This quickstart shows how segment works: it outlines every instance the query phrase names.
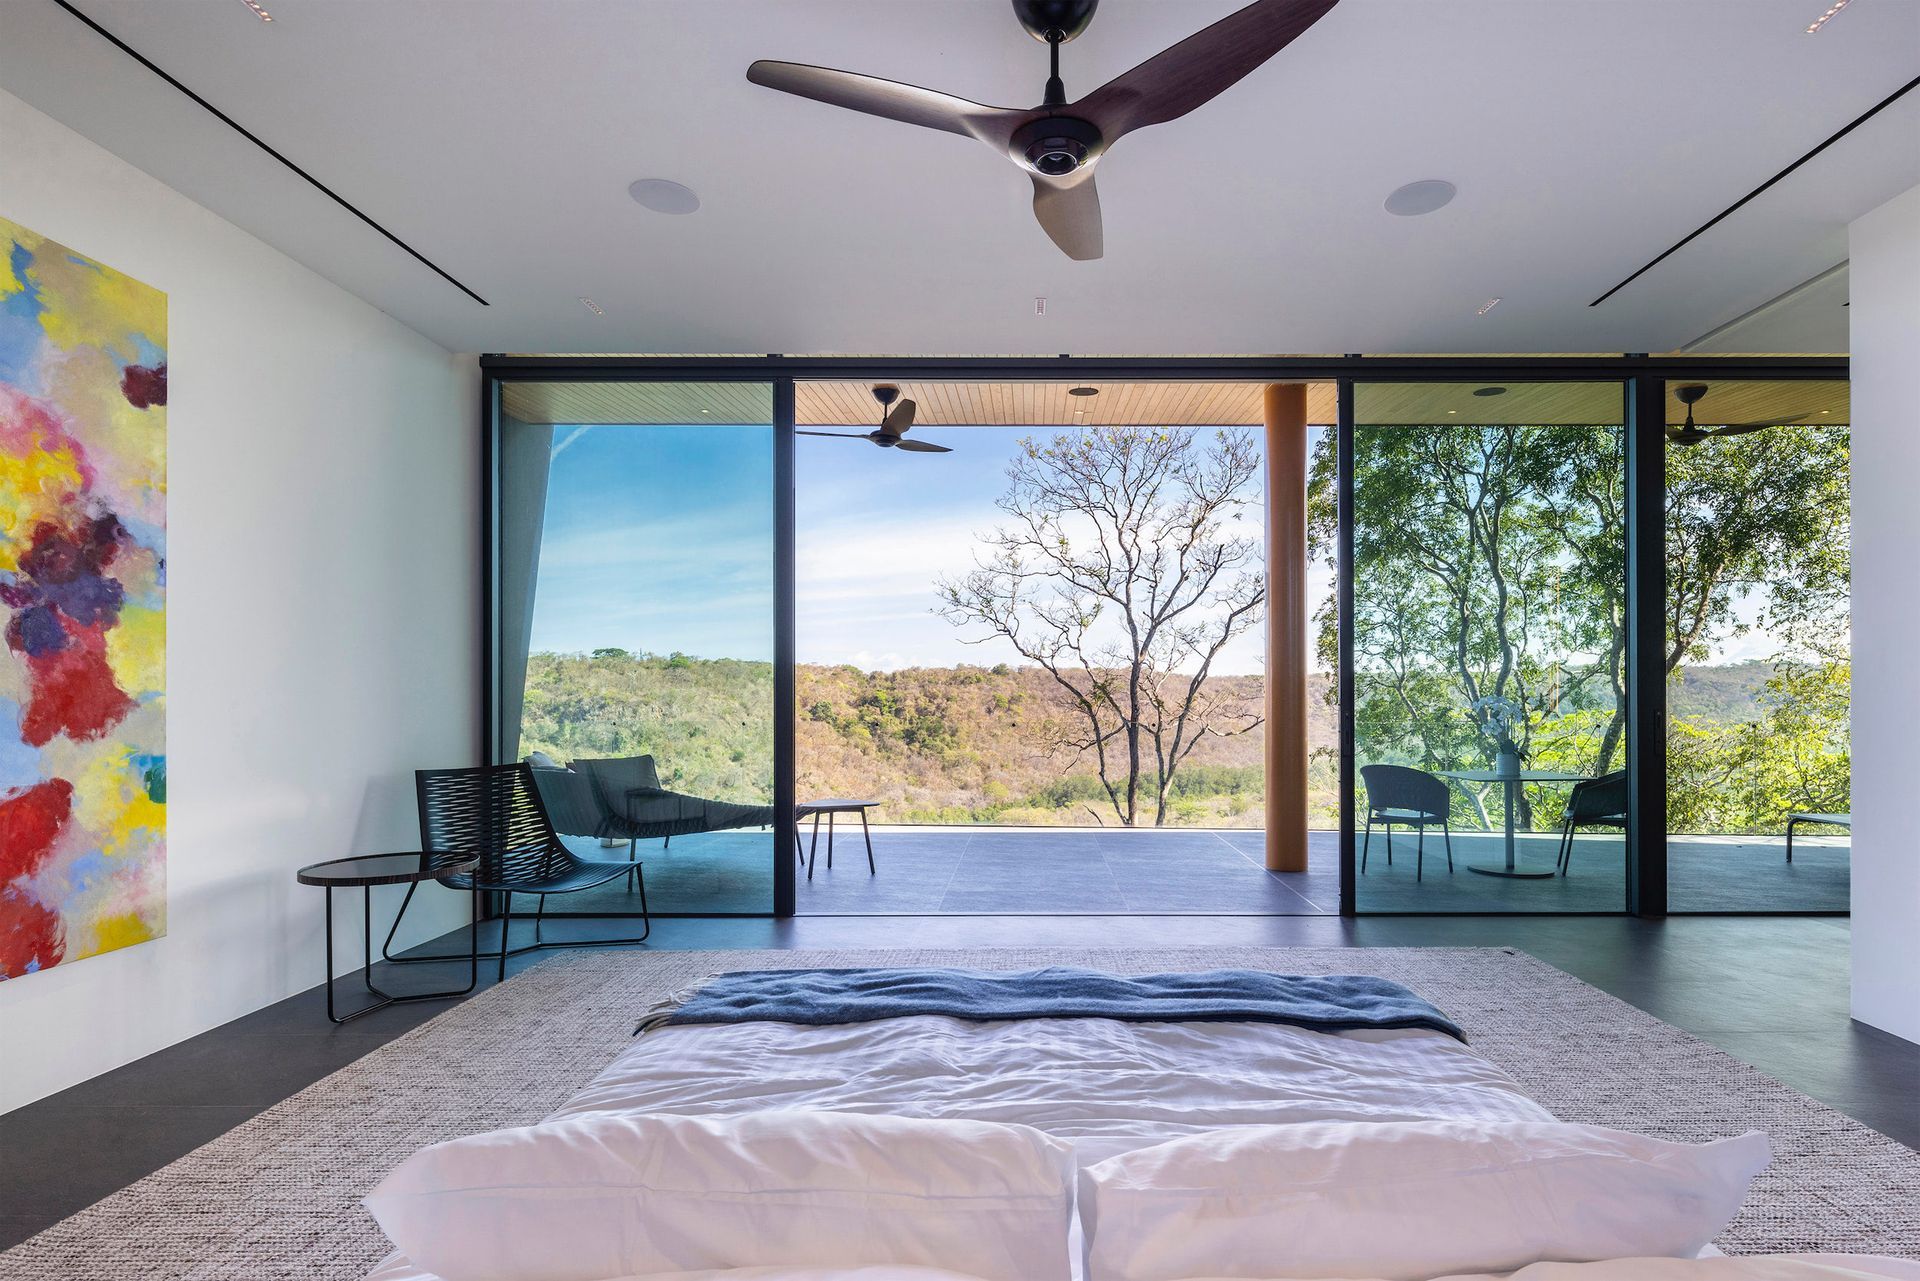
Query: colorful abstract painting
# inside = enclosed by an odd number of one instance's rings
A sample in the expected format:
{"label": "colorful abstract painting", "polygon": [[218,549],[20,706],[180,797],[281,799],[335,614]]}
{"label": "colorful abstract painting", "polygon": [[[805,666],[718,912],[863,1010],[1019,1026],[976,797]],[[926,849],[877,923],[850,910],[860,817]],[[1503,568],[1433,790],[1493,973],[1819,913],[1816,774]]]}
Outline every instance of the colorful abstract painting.
{"label": "colorful abstract painting", "polygon": [[165,531],[167,371],[166,294],[0,218],[0,618],[4,619],[5,653],[0,656],[0,981],[159,937],[165,932]]}

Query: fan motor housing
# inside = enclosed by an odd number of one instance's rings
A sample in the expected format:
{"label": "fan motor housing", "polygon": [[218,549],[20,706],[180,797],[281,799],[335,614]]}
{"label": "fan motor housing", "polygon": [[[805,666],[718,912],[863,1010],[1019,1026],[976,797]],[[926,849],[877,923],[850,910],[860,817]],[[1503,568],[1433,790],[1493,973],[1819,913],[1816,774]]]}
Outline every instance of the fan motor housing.
{"label": "fan motor housing", "polygon": [[1050,33],[1056,33],[1059,41],[1070,41],[1083,32],[1092,21],[1098,0],[1012,0],[1017,19],[1036,40],[1048,41]]}
{"label": "fan motor housing", "polygon": [[1010,143],[1010,151],[1015,159],[1035,172],[1046,176],[1057,177],[1072,173],[1097,155],[1103,144],[1103,139],[1097,127],[1087,121],[1068,116],[1048,116],[1030,121],[1015,131]]}

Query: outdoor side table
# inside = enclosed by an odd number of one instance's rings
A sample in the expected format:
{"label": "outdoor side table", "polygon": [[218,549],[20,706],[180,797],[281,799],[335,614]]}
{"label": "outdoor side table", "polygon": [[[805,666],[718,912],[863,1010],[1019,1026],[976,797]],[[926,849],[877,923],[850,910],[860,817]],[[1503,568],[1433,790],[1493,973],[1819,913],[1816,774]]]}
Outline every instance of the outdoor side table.
{"label": "outdoor side table", "polygon": [[[456,997],[472,991],[477,983],[477,952],[478,896],[475,892],[470,929],[470,977],[466,988],[410,994],[391,994],[377,987],[371,980],[371,888],[377,885],[407,885],[477,872],[479,858],[462,854],[407,852],[356,856],[317,863],[301,868],[297,874],[298,883],[323,887],[326,895],[325,926],[327,1017],[337,1025],[393,1004]],[[333,952],[333,891],[357,887],[363,890],[363,964],[361,971],[366,990],[380,1000],[343,1015],[336,1015]]]}
{"label": "outdoor side table", "polygon": [[808,881],[812,879],[814,867],[814,853],[817,849],[821,816],[826,815],[828,826],[828,869],[833,867],[834,816],[838,814],[858,813],[861,821],[871,875],[876,871],[868,821],[868,811],[881,803],[874,800],[847,798],[825,798],[799,803],[795,808],[795,827],[796,855],[801,854],[799,828],[809,817],[813,820],[812,842],[806,852],[805,862]]}

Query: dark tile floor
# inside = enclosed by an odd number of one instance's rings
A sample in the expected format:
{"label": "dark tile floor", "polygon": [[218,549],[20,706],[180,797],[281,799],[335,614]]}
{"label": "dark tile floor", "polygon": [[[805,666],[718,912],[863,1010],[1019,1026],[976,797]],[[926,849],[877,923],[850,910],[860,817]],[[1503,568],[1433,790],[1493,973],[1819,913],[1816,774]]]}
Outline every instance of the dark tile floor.
{"label": "dark tile floor", "polygon": [[[1123,914],[1138,913],[1321,915],[1339,911],[1337,833],[1311,832],[1306,873],[1268,873],[1263,866],[1263,834],[1248,830],[874,827],[872,834],[876,871],[870,875],[858,823],[839,829],[829,869],[825,834],[812,854],[813,876],[799,883],[797,909],[804,914]],[[1376,832],[1358,892],[1362,912],[1618,912],[1625,906],[1624,843],[1616,833],[1577,836],[1571,874],[1543,880],[1487,877],[1468,869],[1504,862],[1503,838],[1482,832],[1453,835],[1455,871],[1447,872],[1444,843],[1436,833],[1427,843],[1424,875],[1419,874],[1414,836],[1396,834],[1389,864],[1384,836]],[[1669,842],[1670,909],[1676,912],[1847,911],[1848,838],[1802,836],[1788,865],[1781,840],[1683,835]],[[773,837],[747,830],[639,843],[652,910],[665,913],[765,912],[771,908]],[[630,911],[638,907],[623,881],[569,899],[563,910]],[[1536,833],[1517,838],[1516,857],[1521,865],[1548,868],[1557,860],[1558,836]],[[628,850],[571,841],[587,857],[625,859]]]}
{"label": "dark tile floor", "polygon": [[[1345,919],[1327,916],[1057,916],[841,917],[659,920],[650,948],[892,947],[905,936],[924,946],[1082,945],[1155,947],[1214,944],[1343,946],[1495,945],[1519,947],[1715,1044],[1910,1146],[1920,1147],[1920,1047],[1848,1020],[1847,922],[1838,919],[1551,917],[1447,916]],[[0,1247],[13,1243],[131,1182],[447,1008],[441,1003],[392,1007],[340,1028],[326,1023],[318,987],[0,1118]],[[550,937],[590,938],[617,928],[604,921],[570,920],[552,923]],[[439,965],[380,979],[402,991],[444,984]],[[538,961],[537,953],[513,960],[510,974]]]}

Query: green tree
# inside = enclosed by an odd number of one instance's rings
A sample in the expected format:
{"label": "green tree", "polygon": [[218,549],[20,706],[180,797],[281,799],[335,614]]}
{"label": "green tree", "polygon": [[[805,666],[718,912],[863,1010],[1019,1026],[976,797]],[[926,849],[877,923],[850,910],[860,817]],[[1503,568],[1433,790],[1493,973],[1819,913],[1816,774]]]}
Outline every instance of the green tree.
{"label": "green tree", "polygon": [[[1354,483],[1360,518],[1354,530],[1356,727],[1369,757],[1403,759],[1432,770],[1489,763],[1494,746],[1477,732],[1468,709],[1480,697],[1507,698],[1527,711],[1518,746],[1559,766],[1576,750],[1588,769],[1611,758],[1620,739],[1625,574],[1616,541],[1609,555],[1606,528],[1622,507],[1620,434],[1590,427],[1444,426],[1369,429],[1356,439]],[[1332,460],[1325,444],[1315,464],[1310,514],[1322,548],[1330,536]],[[1489,793],[1475,788],[1466,800],[1484,824]],[[1337,644],[1334,617],[1321,616],[1323,653]],[[1577,712],[1594,732],[1570,736],[1561,720]],[[1522,791],[1520,821],[1530,824],[1532,797]]]}
{"label": "green tree", "polygon": [[[1741,635],[1758,626],[1786,637],[1798,648],[1830,658],[1844,656],[1850,588],[1849,432],[1841,427],[1779,426],[1760,432],[1669,449],[1667,466],[1668,672],[1706,656],[1713,642]],[[1762,610],[1754,619],[1741,616],[1739,604],[1756,597]]]}
{"label": "green tree", "polygon": [[[1523,744],[1541,763],[1595,774],[1618,766],[1625,728],[1625,495],[1621,435],[1617,430],[1558,427],[1362,428],[1355,441],[1355,726],[1370,755],[1441,768],[1482,762],[1490,749],[1465,725],[1465,708],[1484,693],[1512,698],[1529,713]],[[1794,807],[1761,796],[1844,797],[1848,572],[1847,434],[1843,428],[1780,427],[1668,450],[1668,674],[1707,656],[1715,644],[1761,627],[1782,645],[1764,711],[1745,732],[1674,719],[1669,727],[1670,823],[1677,830],[1749,830]],[[1317,556],[1328,557],[1335,532],[1333,440],[1327,437],[1315,455],[1310,485],[1310,530]],[[1331,665],[1339,638],[1330,606],[1320,617],[1319,651]]]}

